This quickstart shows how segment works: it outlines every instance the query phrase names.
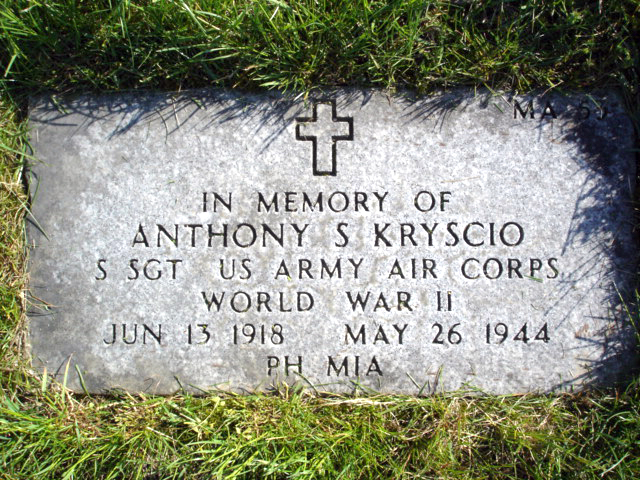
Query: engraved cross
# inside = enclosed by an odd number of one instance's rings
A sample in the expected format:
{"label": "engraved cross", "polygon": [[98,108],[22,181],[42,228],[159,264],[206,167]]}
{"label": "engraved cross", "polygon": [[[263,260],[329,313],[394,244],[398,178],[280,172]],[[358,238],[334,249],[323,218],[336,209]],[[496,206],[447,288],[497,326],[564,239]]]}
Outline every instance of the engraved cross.
{"label": "engraved cross", "polygon": [[353,117],[338,117],[336,111],[336,104],[335,100],[314,101],[312,117],[304,117],[296,118],[296,140],[312,141],[312,154],[313,176],[337,176],[337,142],[341,140],[353,141]]}

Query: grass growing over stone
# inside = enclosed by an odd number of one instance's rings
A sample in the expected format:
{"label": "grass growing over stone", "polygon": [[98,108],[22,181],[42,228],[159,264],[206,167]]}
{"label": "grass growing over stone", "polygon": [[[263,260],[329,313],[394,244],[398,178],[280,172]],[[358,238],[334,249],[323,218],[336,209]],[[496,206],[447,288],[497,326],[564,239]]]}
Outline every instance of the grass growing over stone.
{"label": "grass growing over stone", "polygon": [[639,72],[640,5],[637,0],[601,2],[559,0],[501,1],[302,1],[250,0],[192,1],[44,1],[0,0],[0,478],[253,478],[467,478],[471,479],[640,478],[640,378],[618,389],[572,395],[472,396],[461,393],[419,398],[399,396],[315,396],[286,387],[269,395],[236,396],[230,395],[151,397],[122,395],[109,397],[75,395],[29,371],[23,350],[25,267],[24,215],[27,207],[21,174],[27,152],[25,110],[28,95],[47,90],[62,94],[91,90],[170,89],[217,86],[251,89],[279,88],[303,93],[322,85],[354,85],[428,90],[456,85],[520,91],[620,87],[637,122],[640,109]]}

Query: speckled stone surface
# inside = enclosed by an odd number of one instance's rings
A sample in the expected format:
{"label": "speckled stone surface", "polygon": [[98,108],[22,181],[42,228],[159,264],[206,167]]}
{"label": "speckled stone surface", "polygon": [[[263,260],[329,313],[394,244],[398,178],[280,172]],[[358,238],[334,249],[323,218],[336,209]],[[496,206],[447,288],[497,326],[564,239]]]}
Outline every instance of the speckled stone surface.
{"label": "speckled stone surface", "polygon": [[417,98],[407,94],[392,96],[377,91],[338,90],[304,101],[273,94],[252,95],[216,90],[168,94],[133,94],[33,101],[30,126],[35,158],[29,173],[33,215],[28,222],[31,303],[29,335],[33,366],[61,379],[68,367],[68,385],[77,390],[170,393],[183,388],[197,392],[212,389],[251,391],[283,382],[312,385],[319,391],[350,391],[359,386],[379,391],[418,394],[472,387],[491,393],[568,390],[617,382],[633,368],[633,334],[625,318],[620,298],[632,285],[636,251],[630,202],[635,180],[632,126],[615,94],[517,97],[461,92]]}

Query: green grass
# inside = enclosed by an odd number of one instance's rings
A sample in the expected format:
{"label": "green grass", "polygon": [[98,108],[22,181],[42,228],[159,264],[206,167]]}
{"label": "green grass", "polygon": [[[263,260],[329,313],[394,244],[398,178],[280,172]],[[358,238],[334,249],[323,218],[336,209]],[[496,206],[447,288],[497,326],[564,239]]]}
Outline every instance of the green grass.
{"label": "green grass", "polygon": [[624,388],[575,395],[471,396],[461,393],[420,398],[398,396],[320,397],[285,389],[270,395],[237,396],[107,397],[75,395],[29,371],[23,349],[26,272],[24,226],[25,196],[21,175],[27,149],[25,117],[28,96],[45,90],[61,94],[91,90],[178,89],[213,86],[247,89],[278,89],[304,93],[321,86],[350,85],[425,91],[459,85],[517,90],[620,88],[636,123],[640,109],[639,71],[640,3],[636,1],[585,2],[564,0],[496,1],[248,1],[14,1],[0,1],[0,478],[240,478],[244,479],[345,478],[593,479],[640,478],[640,378]]}
{"label": "green grass", "polygon": [[639,32],[638,1],[585,2],[564,0],[530,1],[388,1],[237,1],[47,1],[2,0],[0,18],[2,70],[7,87],[12,91],[44,88],[59,92],[93,89],[103,90],[145,88],[180,89],[215,85],[244,88],[271,88],[305,90],[324,85],[359,84],[389,88],[408,87],[426,90],[440,86],[464,84],[523,90],[557,87],[574,88],[608,84],[638,86],[638,43],[632,37]]}
{"label": "green grass", "polygon": [[405,397],[319,398],[284,390],[279,395],[152,398],[137,397],[107,398],[73,397],[57,389],[18,399],[8,394],[0,408],[3,471],[9,478],[62,477],[91,478],[95,470],[103,478],[180,478],[186,475],[195,478],[513,478],[636,478],[640,467],[638,438],[640,426],[637,393],[627,393],[621,399],[603,395],[595,397],[464,397],[456,395],[418,399]]}

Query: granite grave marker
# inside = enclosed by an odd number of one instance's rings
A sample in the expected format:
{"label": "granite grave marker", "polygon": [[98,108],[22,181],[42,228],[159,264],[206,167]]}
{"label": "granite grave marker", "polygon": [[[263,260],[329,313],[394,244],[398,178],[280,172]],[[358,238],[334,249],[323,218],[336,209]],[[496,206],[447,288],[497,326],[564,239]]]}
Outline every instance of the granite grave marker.
{"label": "granite grave marker", "polygon": [[34,157],[29,176],[32,214],[28,224],[30,251],[30,344],[34,366],[62,379],[66,370],[70,388],[101,393],[116,388],[135,392],[170,393],[182,388],[197,392],[216,388],[244,391],[267,388],[279,382],[300,383],[320,390],[349,391],[359,386],[385,392],[417,394],[471,387],[494,393],[563,390],[618,381],[632,367],[633,335],[625,316],[622,299],[633,281],[635,250],[631,201],[635,177],[632,127],[616,94],[524,97],[459,92],[423,97],[374,91],[338,90],[305,100],[272,93],[255,95],[216,90],[175,94],[151,93],[36,100],[29,113]]}

